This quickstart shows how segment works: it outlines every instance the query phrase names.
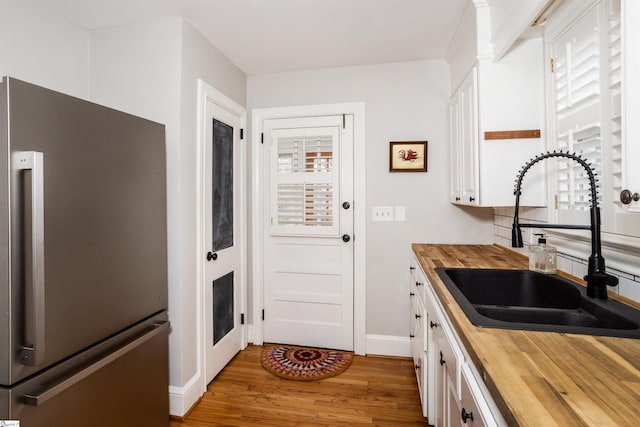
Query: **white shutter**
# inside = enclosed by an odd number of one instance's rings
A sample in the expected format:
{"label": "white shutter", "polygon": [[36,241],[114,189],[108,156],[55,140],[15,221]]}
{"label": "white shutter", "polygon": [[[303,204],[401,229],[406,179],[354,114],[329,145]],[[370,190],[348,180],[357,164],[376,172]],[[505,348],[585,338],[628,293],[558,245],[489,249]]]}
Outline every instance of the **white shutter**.
{"label": "white shutter", "polygon": [[322,128],[274,129],[271,133],[272,154],[271,159],[271,231],[272,235],[311,236],[337,236],[339,232],[339,169],[339,129],[335,126]]}
{"label": "white shutter", "polygon": [[608,79],[609,97],[611,105],[610,110],[610,140],[611,148],[610,152],[611,178],[611,196],[618,209],[622,207],[619,197],[622,187],[622,150],[622,62],[622,47],[620,6],[620,0],[612,0],[608,12],[607,45],[608,51]]}
{"label": "white shutter", "polygon": [[[597,8],[593,8],[578,20],[552,43],[552,52],[554,63],[554,71],[552,76],[554,99],[555,148],[574,152],[587,159],[599,177],[602,173],[602,132],[601,119],[600,38]],[[562,220],[562,211],[588,211],[590,204],[589,183],[586,172],[579,164],[568,159],[558,159],[557,164],[556,182],[557,198],[557,207],[560,211],[558,220]]]}

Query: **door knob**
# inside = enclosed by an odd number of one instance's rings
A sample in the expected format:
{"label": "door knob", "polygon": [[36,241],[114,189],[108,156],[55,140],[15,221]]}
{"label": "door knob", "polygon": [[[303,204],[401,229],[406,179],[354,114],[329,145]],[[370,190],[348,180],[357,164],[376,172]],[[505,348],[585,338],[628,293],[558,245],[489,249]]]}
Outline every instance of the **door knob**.
{"label": "door knob", "polygon": [[348,209],[350,208],[350,203],[346,201],[342,204],[343,209],[347,210]]}
{"label": "door knob", "polygon": [[621,191],[620,196],[620,200],[624,205],[632,203],[630,202],[632,201],[636,201],[636,202],[640,200],[640,194],[636,192],[632,194],[629,190],[626,189]]}
{"label": "door knob", "polygon": [[207,257],[207,261],[217,260],[218,257],[217,253],[214,253],[210,251],[207,254],[206,259]]}
{"label": "door knob", "polygon": [[349,235],[348,234],[344,234],[342,237],[342,240],[345,242],[349,242],[351,239]]}

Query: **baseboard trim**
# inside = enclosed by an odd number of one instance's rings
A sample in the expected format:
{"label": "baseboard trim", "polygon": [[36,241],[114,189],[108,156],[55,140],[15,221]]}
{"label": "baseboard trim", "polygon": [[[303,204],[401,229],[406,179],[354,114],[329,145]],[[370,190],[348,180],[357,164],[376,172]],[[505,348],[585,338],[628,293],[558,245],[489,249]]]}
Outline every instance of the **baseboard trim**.
{"label": "baseboard trim", "polygon": [[[370,334],[365,337],[366,354],[373,355],[389,356],[408,357],[412,357],[411,344],[408,337],[398,336],[378,335]],[[253,325],[248,325],[247,329],[248,337],[248,342],[258,346],[264,344],[254,342],[254,336]]]}
{"label": "baseboard trim", "polygon": [[369,355],[397,356],[402,357],[412,357],[411,348],[411,344],[408,337],[399,336],[377,335],[370,334],[366,336],[366,354]]}
{"label": "baseboard trim", "polygon": [[201,381],[199,373],[196,373],[183,387],[169,386],[169,409],[170,415],[179,418],[184,417],[197,404],[201,397],[200,386]]}

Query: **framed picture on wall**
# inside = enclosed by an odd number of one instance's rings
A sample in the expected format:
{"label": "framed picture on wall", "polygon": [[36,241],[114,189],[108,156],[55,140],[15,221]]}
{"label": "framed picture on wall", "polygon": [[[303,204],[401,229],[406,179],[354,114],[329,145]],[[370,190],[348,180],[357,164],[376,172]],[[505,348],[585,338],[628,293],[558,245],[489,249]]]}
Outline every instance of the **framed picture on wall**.
{"label": "framed picture on wall", "polygon": [[406,141],[404,142],[390,142],[389,169],[390,172],[427,172],[427,145],[428,141]]}

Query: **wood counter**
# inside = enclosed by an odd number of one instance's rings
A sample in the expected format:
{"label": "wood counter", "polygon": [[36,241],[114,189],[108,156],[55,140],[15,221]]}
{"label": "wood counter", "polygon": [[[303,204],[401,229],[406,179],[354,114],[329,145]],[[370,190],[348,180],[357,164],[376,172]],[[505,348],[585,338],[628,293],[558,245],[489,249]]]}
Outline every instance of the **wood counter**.
{"label": "wood counter", "polygon": [[507,423],[511,426],[595,426],[640,426],[640,340],[560,333],[478,328],[471,323],[433,269],[437,267],[459,267],[524,269],[528,267],[526,258],[513,251],[494,245],[460,245],[414,244],[413,249],[421,265],[465,347]]}

